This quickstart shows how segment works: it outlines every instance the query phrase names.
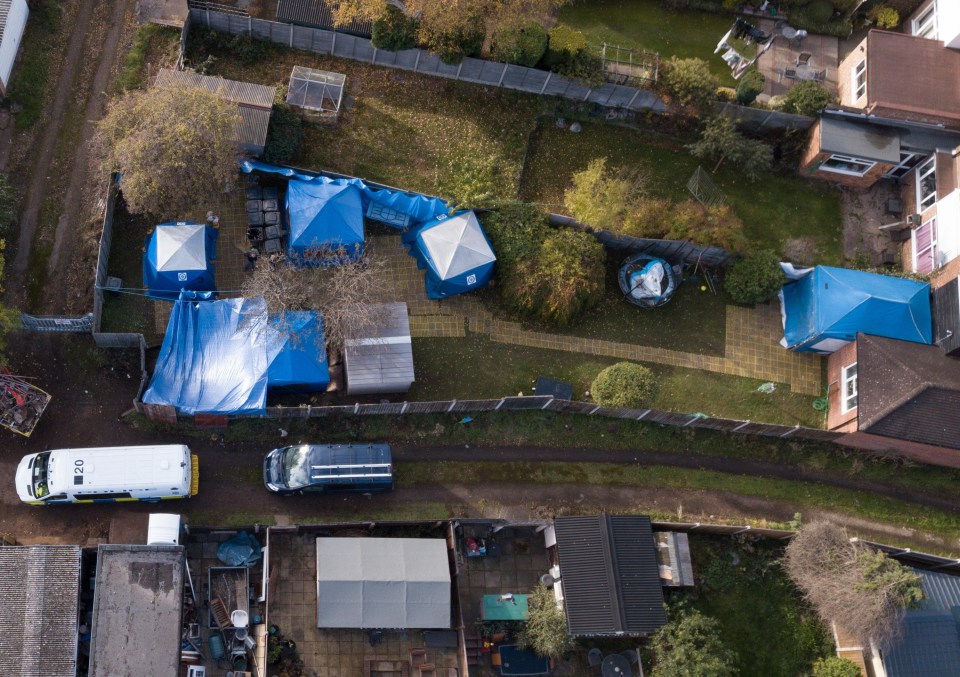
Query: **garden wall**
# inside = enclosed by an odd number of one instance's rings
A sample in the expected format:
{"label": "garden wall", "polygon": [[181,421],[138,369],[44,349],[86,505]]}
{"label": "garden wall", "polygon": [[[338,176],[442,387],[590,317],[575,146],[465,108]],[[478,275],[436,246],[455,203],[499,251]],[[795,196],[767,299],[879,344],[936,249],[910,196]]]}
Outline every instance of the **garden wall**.
{"label": "garden wall", "polygon": [[465,57],[461,63],[454,65],[443,63],[436,54],[425,50],[413,49],[396,52],[379,50],[367,39],[333,31],[257,19],[250,16],[238,16],[210,10],[191,9],[185,27],[195,23],[220,32],[240,34],[302,50],[365,62],[375,65],[478,84],[512,89],[539,95],[555,96],[612,107],[638,111],[667,112],[667,107],[652,91],[608,83],[598,88],[591,88],[576,81],[551,72],[510,64]]}

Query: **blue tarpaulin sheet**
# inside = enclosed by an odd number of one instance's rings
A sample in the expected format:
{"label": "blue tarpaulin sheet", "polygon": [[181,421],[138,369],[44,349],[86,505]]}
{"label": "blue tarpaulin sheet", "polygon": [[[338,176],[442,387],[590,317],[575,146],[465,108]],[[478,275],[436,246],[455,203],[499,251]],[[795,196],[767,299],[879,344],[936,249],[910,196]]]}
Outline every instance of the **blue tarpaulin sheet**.
{"label": "blue tarpaulin sheet", "polygon": [[310,266],[312,252],[320,248],[332,250],[343,249],[351,258],[357,258],[362,254],[364,242],[364,222],[360,191],[356,186],[291,180],[287,187],[287,212],[290,229],[288,252],[289,260]]}
{"label": "blue tarpaulin sheet", "polygon": [[854,340],[858,332],[926,344],[932,343],[930,284],[906,279],[847,269],[818,266],[801,278],[784,286],[781,292],[781,300],[784,317],[784,346],[795,351],[832,353],[845,343]]}
{"label": "blue tarpaulin sheet", "polygon": [[[273,332],[268,343],[268,386],[270,390],[292,390],[314,392],[325,390],[329,383],[329,367],[325,350],[322,321],[316,313],[308,311],[291,312],[284,313],[282,332]],[[282,321],[276,316],[271,316],[271,327],[275,327]]]}
{"label": "blue tarpaulin sheet", "polygon": [[267,318],[266,305],[262,298],[246,299],[241,298],[195,302],[185,293],[174,305],[150,385],[143,397],[145,403],[172,406],[184,413],[249,414],[265,414],[267,383]]}
{"label": "blue tarpaulin sheet", "polygon": [[410,248],[410,255],[417,259],[418,267],[426,269],[426,290],[428,298],[439,299],[475,290],[484,287],[492,277],[496,257],[474,212],[463,211],[451,216],[445,216],[411,230],[403,235],[403,243]]}
{"label": "blue tarpaulin sheet", "polygon": [[261,554],[261,547],[256,538],[246,532],[241,532],[219,545],[217,549],[217,557],[223,564],[233,567],[243,566],[248,567],[252,566],[260,560]]}
{"label": "blue tarpaulin sheet", "polygon": [[386,188],[374,188],[368,185],[362,179],[341,177],[335,178],[298,171],[291,168],[277,166],[257,161],[248,161],[241,162],[241,168],[244,173],[258,172],[275,174],[291,179],[320,183],[327,183],[337,185],[354,185],[360,190],[364,208],[371,202],[384,207],[409,215],[412,222],[424,222],[448,213],[449,207],[445,201],[437,197]]}
{"label": "blue tarpaulin sheet", "polygon": [[143,281],[149,297],[175,301],[182,290],[202,292],[215,291],[214,270],[212,261],[216,258],[216,242],[218,233],[215,229],[192,222],[169,222],[157,226],[146,238],[143,259]]}

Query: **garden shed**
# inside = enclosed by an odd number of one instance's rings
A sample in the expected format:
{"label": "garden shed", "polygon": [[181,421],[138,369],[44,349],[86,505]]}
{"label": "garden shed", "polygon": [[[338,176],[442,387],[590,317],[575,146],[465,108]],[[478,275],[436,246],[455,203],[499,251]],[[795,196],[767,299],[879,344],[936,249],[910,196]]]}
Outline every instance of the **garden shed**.
{"label": "garden shed", "polygon": [[780,344],[789,349],[804,352],[832,353],[856,338],[857,332],[925,344],[932,343],[930,284],[912,280],[847,269],[817,266],[795,281],[784,286],[780,293],[784,327],[784,337]]}
{"label": "garden shed", "polygon": [[191,222],[168,222],[157,226],[146,239],[143,260],[143,280],[148,296],[158,299],[176,300],[182,290],[203,292],[216,290],[213,261],[216,257],[216,244],[218,233],[214,228]]}
{"label": "garden shed", "polygon": [[411,253],[418,261],[418,266],[426,269],[426,290],[428,298],[439,299],[478,289],[484,287],[492,277],[496,257],[476,216],[473,211],[463,211],[450,216],[444,216],[404,235],[404,242],[411,247]]}
{"label": "garden shed", "polygon": [[282,320],[277,316],[271,316],[270,323],[274,330],[267,347],[268,371],[267,375],[268,387],[271,392],[284,391],[315,392],[326,390],[330,380],[329,367],[324,342],[322,319],[313,311],[290,311],[285,313]]}
{"label": "garden shed", "polygon": [[451,580],[446,540],[435,538],[318,537],[316,541],[318,617],[317,627],[324,628],[395,629],[445,629],[451,627]]}
{"label": "garden shed", "polygon": [[344,347],[344,357],[347,391],[348,395],[360,395],[407,392],[414,381],[414,370],[411,337],[407,305],[403,303],[381,304],[378,312],[379,322],[372,335],[348,339]]}
{"label": "garden shed", "polygon": [[362,254],[364,242],[364,232],[363,209],[360,190],[356,185],[313,181],[292,180],[288,183],[287,196],[287,216],[290,229],[288,251],[288,258],[298,265],[310,265],[315,261],[313,257],[318,249],[325,248],[329,249],[344,248],[350,256],[356,258]]}
{"label": "garden shed", "polygon": [[286,99],[287,104],[299,110],[305,118],[315,122],[335,122],[339,114],[345,85],[346,76],[342,74],[299,66],[294,66],[290,77]]}

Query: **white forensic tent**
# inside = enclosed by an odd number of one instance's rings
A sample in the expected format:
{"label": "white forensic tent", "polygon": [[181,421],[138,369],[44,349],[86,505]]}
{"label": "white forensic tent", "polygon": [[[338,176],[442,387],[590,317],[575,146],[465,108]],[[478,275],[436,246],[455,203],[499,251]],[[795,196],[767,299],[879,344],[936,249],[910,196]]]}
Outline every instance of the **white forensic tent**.
{"label": "white forensic tent", "polygon": [[389,629],[442,629],[451,627],[451,580],[445,539],[393,538],[352,538],[318,537],[316,541],[317,557],[318,628]]}

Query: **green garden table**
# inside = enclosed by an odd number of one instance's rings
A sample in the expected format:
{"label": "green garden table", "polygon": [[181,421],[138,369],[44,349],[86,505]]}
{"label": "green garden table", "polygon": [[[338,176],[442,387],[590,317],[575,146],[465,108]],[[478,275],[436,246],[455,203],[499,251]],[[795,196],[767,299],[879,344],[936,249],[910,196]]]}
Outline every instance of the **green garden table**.
{"label": "green garden table", "polygon": [[492,594],[483,596],[482,617],[483,621],[524,621],[529,619],[528,604],[528,594],[514,594],[511,601],[503,601],[501,595]]}

